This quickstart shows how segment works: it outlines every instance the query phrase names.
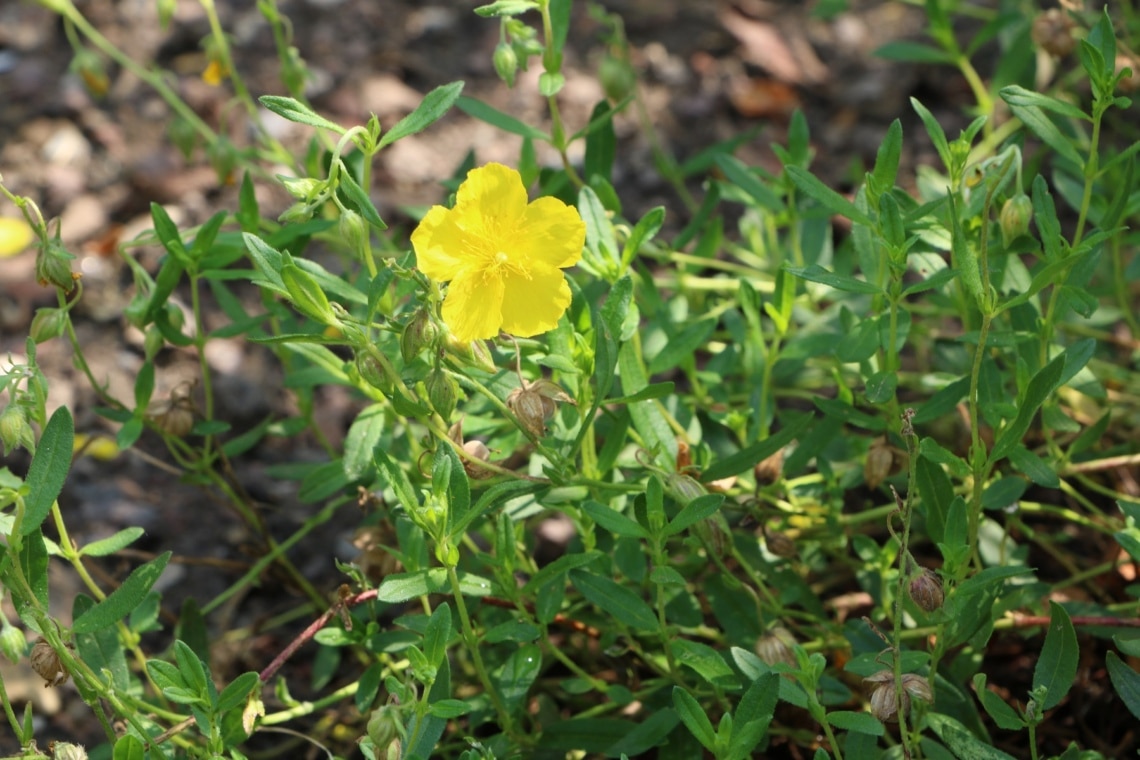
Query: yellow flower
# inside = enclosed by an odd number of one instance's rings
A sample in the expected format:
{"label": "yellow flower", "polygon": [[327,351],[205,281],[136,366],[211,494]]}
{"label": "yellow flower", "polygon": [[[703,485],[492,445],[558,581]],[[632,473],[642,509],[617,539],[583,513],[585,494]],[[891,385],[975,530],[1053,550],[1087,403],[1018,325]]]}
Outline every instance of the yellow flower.
{"label": "yellow flower", "polygon": [[455,207],[432,206],[411,237],[419,268],[431,279],[450,283],[442,310],[443,319],[456,339],[463,342],[495,337],[501,330],[524,338],[552,330],[571,302],[571,292],[561,269],[578,263],[585,238],[585,225],[576,209],[554,198],[544,197],[529,203],[519,172],[495,162],[471,171],[458,190]]}

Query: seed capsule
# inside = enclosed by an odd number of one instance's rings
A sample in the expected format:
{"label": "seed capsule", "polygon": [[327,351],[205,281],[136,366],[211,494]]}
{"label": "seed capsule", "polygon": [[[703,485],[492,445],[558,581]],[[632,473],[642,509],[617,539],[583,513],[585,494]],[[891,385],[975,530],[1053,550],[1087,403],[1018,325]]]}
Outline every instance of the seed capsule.
{"label": "seed capsule", "polygon": [[34,645],[30,655],[30,661],[34,671],[45,680],[45,688],[61,685],[68,680],[69,674],[63,666],[57,653],[47,641],[41,639]]}
{"label": "seed capsule", "polygon": [[783,663],[795,668],[797,663],[793,649],[796,644],[793,634],[787,629],[778,625],[771,629],[757,640],[755,648],[758,657],[768,665]]}
{"label": "seed capsule", "polygon": [[928,569],[923,569],[920,573],[911,579],[908,587],[908,591],[911,598],[919,608],[928,613],[934,612],[942,606],[945,596],[941,579],[934,573]]}
{"label": "seed capsule", "polygon": [[1065,11],[1060,9],[1051,9],[1040,14],[1034,19],[1031,29],[1031,37],[1034,43],[1049,54],[1059,58],[1065,57],[1072,53],[1077,45],[1072,33],[1076,24]]}

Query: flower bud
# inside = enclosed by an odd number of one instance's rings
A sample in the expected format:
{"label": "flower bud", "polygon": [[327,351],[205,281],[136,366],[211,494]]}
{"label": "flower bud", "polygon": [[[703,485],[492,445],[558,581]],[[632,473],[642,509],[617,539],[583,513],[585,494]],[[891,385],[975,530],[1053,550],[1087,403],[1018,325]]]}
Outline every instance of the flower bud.
{"label": "flower bud", "polygon": [[18,446],[31,450],[35,444],[34,433],[28,421],[26,409],[18,404],[9,404],[0,415],[0,444],[2,444],[5,456]]}
{"label": "flower bud", "polygon": [[397,740],[402,728],[398,709],[395,705],[387,704],[372,711],[367,723],[367,734],[376,749],[383,750],[389,746],[393,740]]}
{"label": "flower bud", "polygon": [[356,367],[360,375],[368,384],[381,391],[386,395],[390,396],[394,391],[396,374],[387,357],[382,354],[375,354],[368,352],[359,352],[356,356]]}
{"label": "flower bud", "polygon": [[510,87],[514,86],[517,71],[519,67],[518,57],[513,47],[507,43],[500,43],[496,48],[493,55],[493,66],[500,79]]}
{"label": "flower bud", "polygon": [[165,339],[160,329],[155,325],[151,325],[146,328],[144,335],[144,354],[147,360],[153,360],[158,353],[165,345]]}
{"label": "flower bud", "polygon": [[311,79],[310,72],[298,49],[293,46],[289,46],[286,51],[281,71],[281,79],[290,93],[302,93],[306,82]]}
{"label": "flower bud", "polygon": [[350,209],[345,209],[341,211],[338,226],[338,230],[341,238],[344,242],[355,255],[363,260],[363,257],[369,253],[370,233],[368,224],[361,214]]}
{"label": "flower bud", "polygon": [[180,116],[175,115],[170,122],[167,132],[168,139],[182,154],[185,159],[189,160],[198,142],[200,135],[192,123]]}
{"label": "flower bud", "polygon": [[278,178],[281,182],[286,190],[291,196],[300,201],[312,201],[319,195],[324,188],[326,183],[324,181],[312,178],[289,178],[278,174]]}
{"label": "flower bud", "polygon": [[429,401],[434,409],[445,421],[449,419],[456,407],[458,396],[458,390],[455,380],[448,375],[445,371],[439,368],[434,368],[425,381]]}
{"label": "flower bud", "polygon": [[79,48],[76,52],[69,67],[71,71],[79,76],[87,90],[94,96],[100,98],[106,95],[110,87],[110,79],[101,57],[96,53],[86,48]]}
{"label": "flower bud", "polygon": [[53,286],[63,289],[65,293],[70,293],[74,287],[79,275],[72,272],[70,262],[76,257],[64,249],[57,230],[56,235],[41,245],[37,253],[35,264],[35,274],[37,282],[42,286]]}
{"label": "flower bud", "polygon": [[1076,41],[1073,35],[1075,23],[1068,13],[1061,9],[1050,9],[1038,15],[1033,21],[1031,29],[1031,38],[1035,44],[1049,54],[1059,58],[1067,57],[1076,48]]}
{"label": "flower bud", "polygon": [[62,333],[66,325],[66,316],[62,309],[44,307],[37,310],[29,329],[29,335],[36,344],[59,337]]}
{"label": "flower bud", "polygon": [[57,653],[47,641],[41,639],[34,645],[30,655],[30,661],[33,669],[39,676],[45,680],[45,688],[60,685],[68,680],[69,675],[63,666]]}
{"label": "flower bud", "polygon": [[636,85],[636,75],[627,59],[607,53],[602,59],[599,65],[598,77],[604,92],[609,99],[614,102],[621,101],[632,93]]}
{"label": "flower bud", "polygon": [[1021,193],[1016,196],[1007,200],[1003,205],[999,219],[1003,245],[1008,248],[1016,238],[1027,233],[1029,228],[1029,223],[1033,215],[1033,203],[1027,195]]}
{"label": "flower bud", "polygon": [[233,174],[239,158],[236,148],[226,137],[218,136],[210,145],[207,150],[207,157],[208,161],[216,173],[220,184],[227,185],[233,184]]}
{"label": "flower bud", "polygon": [[768,665],[785,664],[796,668],[797,662],[793,649],[797,643],[793,635],[788,629],[778,625],[771,629],[757,640],[755,648],[758,657]]}
{"label": "flower bud", "polygon": [[401,354],[406,364],[410,363],[425,349],[433,345],[439,332],[427,309],[420,308],[413,316],[405,328],[401,336]]}
{"label": "flower bud", "polygon": [[695,499],[708,493],[704,486],[694,478],[686,474],[680,473],[666,473],[664,479],[665,491],[681,505],[686,506]]}
{"label": "flower bud", "polygon": [[908,590],[910,597],[918,607],[927,613],[931,613],[941,608],[945,597],[943,586],[940,578],[930,570],[924,568],[921,572],[913,577],[909,583]]}
{"label": "flower bud", "polygon": [[0,616],[1,623],[0,628],[0,651],[10,662],[17,663],[24,656],[26,648],[26,640],[23,632],[11,624],[6,617]]}

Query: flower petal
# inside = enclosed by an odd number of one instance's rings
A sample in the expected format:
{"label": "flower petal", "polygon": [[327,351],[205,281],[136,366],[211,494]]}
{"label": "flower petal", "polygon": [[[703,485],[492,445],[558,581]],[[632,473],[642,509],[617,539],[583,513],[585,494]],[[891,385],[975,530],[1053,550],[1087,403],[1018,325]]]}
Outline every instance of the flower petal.
{"label": "flower petal", "polygon": [[544,269],[531,272],[529,277],[507,272],[504,277],[504,289],[501,313],[503,330],[520,337],[527,337],[546,332],[554,328],[571,302],[571,293],[564,274],[559,269]]}
{"label": "flower petal", "polygon": [[508,251],[513,259],[524,266],[538,266],[543,265],[560,268],[572,266],[579,261],[585,239],[585,225],[576,209],[555,198],[542,197],[529,204],[513,236],[514,247]]}
{"label": "flower petal", "polygon": [[486,276],[482,273],[463,272],[451,281],[442,308],[442,317],[455,338],[464,343],[479,339],[492,338],[498,335],[502,322],[502,307],[504,299],[504,281],[498,276]]}
{"label": "flower petal", "polygon": [[465,250],[463,233],[456,224],[455,211],[441,206],[433,206],[423,218],[411,236],[411,242],[416,253],[417,265],[429,278],[442,282],[452,280],[458,276],[466,264],[462,254]]}
{"label": "flower petal", "polygon": [[470,233],[484,236],[491,241],[513,232],[517,227],[527,205],[527,194],[518,171],[497,163],[491,163],[471,170],[457,192],[456,211],[459,215],[458,225]]}

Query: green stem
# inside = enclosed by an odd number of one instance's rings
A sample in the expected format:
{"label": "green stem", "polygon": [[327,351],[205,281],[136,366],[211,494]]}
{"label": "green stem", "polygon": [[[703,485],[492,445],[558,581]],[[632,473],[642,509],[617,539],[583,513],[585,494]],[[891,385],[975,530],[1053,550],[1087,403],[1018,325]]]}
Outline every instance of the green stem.
{"label": "green stem", "polygon": [[519,744],[523,744],[523,737],[516,735],[513,719],[497,690],[492,683],[481,655],[479,642],[471,622],[455,567],[449,565],[447,569],[449,579],[461,624],[461,633],[483,689],[490,699],[499,718],[502,731]]}

